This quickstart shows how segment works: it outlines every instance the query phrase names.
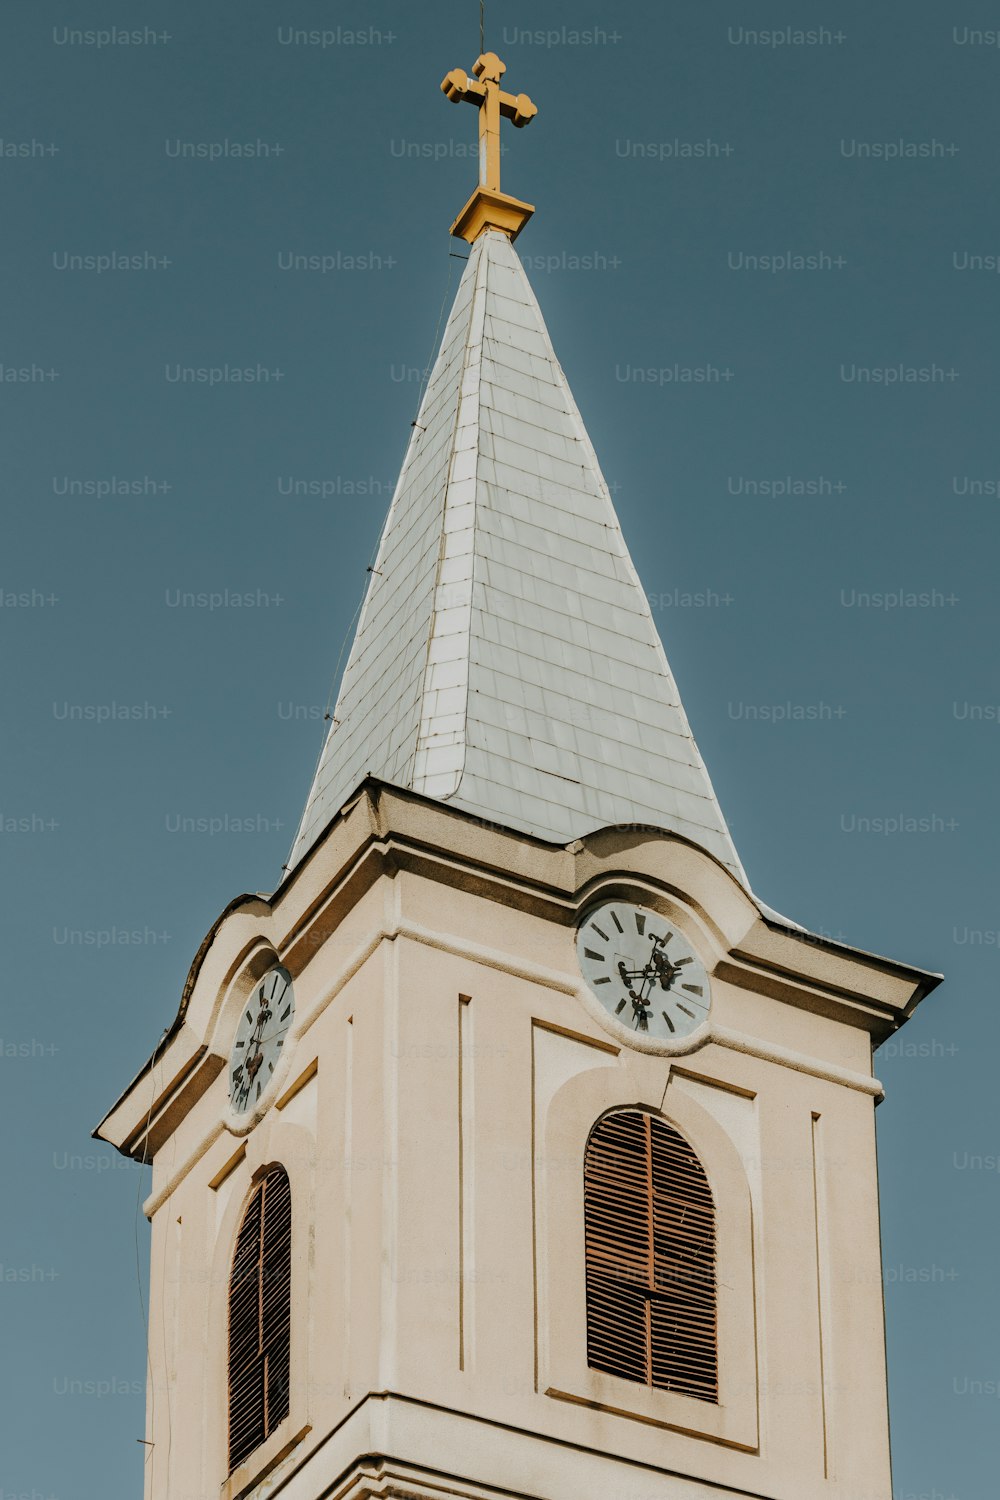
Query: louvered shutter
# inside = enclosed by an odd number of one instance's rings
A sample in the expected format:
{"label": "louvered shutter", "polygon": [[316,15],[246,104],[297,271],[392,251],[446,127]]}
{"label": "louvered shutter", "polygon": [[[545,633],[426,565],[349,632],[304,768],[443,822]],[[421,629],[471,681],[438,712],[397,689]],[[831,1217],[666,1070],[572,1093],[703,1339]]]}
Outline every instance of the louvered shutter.
{"label": "louvered shutter", "polygon": [[667,1122],[640,1110],[609,1115],[592,1130],[584,1162],[588,1365],[609,1374],[712,1402],[718,1400],[714,1204],[705,1172],[689,1144]]}
{"label": "louvered shutter", "polygon": [[258,1183],[246,1210],[238,1233],[229,1286],[229,1468],[232,1473],[270,1434],[289,1412],[291,1277],[291,1205],[289,1180],[283,1169],[274,1168]]}

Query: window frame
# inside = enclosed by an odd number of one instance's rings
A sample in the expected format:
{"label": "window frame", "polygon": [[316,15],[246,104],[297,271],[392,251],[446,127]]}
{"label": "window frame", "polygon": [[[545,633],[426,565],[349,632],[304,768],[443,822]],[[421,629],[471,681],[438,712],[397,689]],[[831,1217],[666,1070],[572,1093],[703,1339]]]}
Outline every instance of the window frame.
{"label": "window frame", "polygon": [[[749,1185],[737,1147],[719,1123],[686,1093],[667,1090],[663,1109],[663,1069],[657,1068],[659,1086],[655,1100],[645,1097],[628,1062],[624,1066],[593,1068],[572,1077],[553,1094],[544,1119],[535,1162],[539,1245],[539,1300],[538,1343],[539,1389],[551,1397],[578,1403],[665,1428],[674,1429],[750,1451],[758,1451],[759,1429],[757,1332],[753,1226]],[[594,1126],[606,1115],[630,1109],[642,1110],[662,1118],[689,1142],[706,1172],[716,1209],[716,1250],[718,1399],[716,1403],[642,1384],[591,1368],[588,1363],[584,1226],[584,1154]]]}

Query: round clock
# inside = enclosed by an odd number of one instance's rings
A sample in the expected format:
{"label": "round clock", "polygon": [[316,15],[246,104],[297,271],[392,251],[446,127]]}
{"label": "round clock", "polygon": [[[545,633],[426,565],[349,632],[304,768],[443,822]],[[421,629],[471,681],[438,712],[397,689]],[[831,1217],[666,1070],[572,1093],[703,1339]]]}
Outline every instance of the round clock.
{"label": "round clock", "polygon": [[612,901],[590,911],[581,923],[577,937],[577,953],[583,976],[604,1009],[622,1027],[637,1037],[667,1042],[681,1040],[707,1020],[710,1004],[710,983],[703,964],[676,925],[655,911],[623,901]]}
{"label": "round clock", "polygon": [[229,1097],[232,1110],[238,1114],[246,1114],[259,1100],[279,1065],[285,1040],[294,1016],[294,997],[291,976],[282,966],[274,966],[263,976],[244,1005],[231,1051],[229,1067],[230,1081]]}

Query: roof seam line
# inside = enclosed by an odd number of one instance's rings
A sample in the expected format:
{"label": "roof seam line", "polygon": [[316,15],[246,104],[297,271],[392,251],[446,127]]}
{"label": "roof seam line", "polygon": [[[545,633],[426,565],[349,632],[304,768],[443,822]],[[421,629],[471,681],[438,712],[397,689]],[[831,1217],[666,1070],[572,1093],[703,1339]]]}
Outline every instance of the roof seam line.
{"label": "roof seam line", "polygon": [[[452,473],[456,451],[456,441],[466,396],[464,392],[465,378],[471,365],[473,349],[479,349],[481,354],[482,340],[474,341],[473,336],[481,279],[485,287],[486,275],[482,269],[486,247],[483,241],[475,269],[470,299],[469,313],[460,367],[459,389],[449,445],[448,467],[441,504],[441,530],[435,574],[432,589],[432,606],[418,700],[419,706],[415,737],[408,765],[408,783],[415,786],[417,757],[427,736],[423,730],[431,652],[435,639],[441,578],[447,545],[446,519],[453,480]],[[451,796],[457,794],[463,776],[460,772]],[[463,736],[463,772],[467,737]],[[466,687],[466,710],[468,701],[468,677]],[[478,422],[478,393],[477,389],[477,426]],[[476,470],[478,477],[478,444]],[[471,603],[470,599],[470,631],[471,627]]]}

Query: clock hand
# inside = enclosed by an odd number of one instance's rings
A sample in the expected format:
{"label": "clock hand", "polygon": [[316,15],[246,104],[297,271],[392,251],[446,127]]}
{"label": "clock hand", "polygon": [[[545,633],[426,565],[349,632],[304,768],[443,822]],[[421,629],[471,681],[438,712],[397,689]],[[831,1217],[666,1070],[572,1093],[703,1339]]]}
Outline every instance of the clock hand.
{"label": "clock hand", "polygon": [[[620,960],[618,965],[619,975],[633,1003],[633,1011],[637,1014],[645,1007],[651,1002],[641,993],[645,988],[645,984],[648,977],[645,970],[629,972],[625,966],[624,961]],[[644,982],[640,985],[640,994],[632,987],[631,980],[636,979],[641,972]],[[643,1029],[645,1029],[645,1020],[643,1020]]]}
{"label": "clock hand", "polygon": [[647,1002],[638,999],[638,997],[633,997],[634,1026],[638,1030],[648,1030],[648,1020],[646,1008]]}
{"label": "clock hand", "polygon": [[248,1095],[254,1080],[263,1062],[263,1055],[261,1047],[261,1034],[271,1014],[262,999],[258,1016],[250,1035],[247,1039],[246,1051],[243,1060],[233,1074],[233,1081],[241,1099]]}
{"label": "clock hand", "polygon": [[[658,980],[663,988],[669,988],[674,976],[674,967],[661,951],[663,941],[651,935],[653,946],[649,961],[640,968],[629,970],[623,959],[618,962],[619,975],[633,1003],[633,1020],[635,1029],[648,1031],[648,1011],[651,1004],[650,992]],[[632,985],[639,980],[638,991]]]}
{"label": "clock hand", "polygon": [[624,961],[619,961],[618,966],[619,975],[623,983],[629,986],[636,980],[641,980],[643,984],[651,977],[655,977],[655,972],[648,963],[645,967],[630,970],[626,968]]}
{"label": "clock hand", "polygon": [[272,1013],[261,996],[259,1013],[247,1045],[252,1049],[255,1047],[259,1049],[263,1032]]}
{"label": "clock hand", "polygon": [[654,940],[654,946],[649,960],[642,966],[630,970],[626,966],[624,960],[619,960],[618,967],[620,976],[624,982],[628,983],[636,979],[641,979],[644,985],[647,981],[657,979],[665,968],[673,970],[674,968],[669,959],[659,949],[659,940]]}
{"label": "clock hand", "polygon": [[676,976],[680,971],[680,967],[676,965],[662,952],[655,949],[652,955],[652,963],[654,967],[654,976],[659,982],[663,989],[670,989]]}

